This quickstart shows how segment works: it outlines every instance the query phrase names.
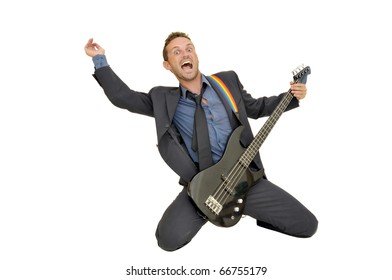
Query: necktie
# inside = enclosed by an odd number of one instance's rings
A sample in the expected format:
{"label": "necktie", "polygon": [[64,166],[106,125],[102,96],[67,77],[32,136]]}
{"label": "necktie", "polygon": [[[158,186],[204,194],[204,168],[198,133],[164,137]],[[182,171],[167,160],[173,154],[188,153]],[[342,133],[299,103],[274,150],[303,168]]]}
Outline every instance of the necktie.
{"label": "necktie", "polygon": [[192,149],[198,153],[199,163],[199,169],[200,171],[207,168],[212,165],[213,161],[212,160],[211,148],[209,138],[207,121],[206,118],[205,113],[201,105],[202,97],[202,93],[195,96],[187,90],[187,97],[194,100],[196,104],[196,108],[194,118],[194,123],[192,143]]}

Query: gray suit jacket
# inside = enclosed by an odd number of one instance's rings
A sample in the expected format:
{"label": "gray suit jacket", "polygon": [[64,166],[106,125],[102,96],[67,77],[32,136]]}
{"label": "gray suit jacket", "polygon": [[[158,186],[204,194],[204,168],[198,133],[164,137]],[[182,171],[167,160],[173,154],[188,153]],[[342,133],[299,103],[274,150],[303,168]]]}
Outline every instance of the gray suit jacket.
{"label": "gray suit jacket", "polygon": [[[171,168],[175,172],[180,176],[180,181],[183,185],[190,181],[198,171],[197,167],[190,157],[179,133],[173,123],[173,119],[180,96],[180,87],[166,87],[160,86],[152,88],[148,93],[134,91],[129,88],[114,72],[109,66],[96,69],[94,76],[104,91],[109,100],[116,106],[137,113],[155,118],[158,146],[159,151],[162,157]],[[238,107],[238,113],[235,117],[230,106],[217,88],[214,88],[219,95],[228,112],[233,128],[240,123],[244,126],[244,130],[241,136],[241,144],[245,147],[251,143],[253,136],[250,125],[247,117],[255,119],[270,115],[283,97],[284,93],[278,96],[255,98],[245,91],[235,72],[230,71],[215,74],[226,84],[233,96]],[[262,163],[258,154],[253,161],[253,166],[258,169],[263,169]],[[299,104],[297,99],[293,98],[286,111],[298,106]]]}

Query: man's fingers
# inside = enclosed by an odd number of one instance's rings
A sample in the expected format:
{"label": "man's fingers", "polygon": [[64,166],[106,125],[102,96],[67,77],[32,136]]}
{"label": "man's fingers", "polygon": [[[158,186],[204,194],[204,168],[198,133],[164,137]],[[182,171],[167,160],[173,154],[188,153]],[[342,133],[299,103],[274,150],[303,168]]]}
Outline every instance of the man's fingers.
{"label": "man's fingers", "polygon": [[91,37],[86,44],[85,47],[86,48],[90,46],[91,46],[91,45],[93,41],[93,40]]}

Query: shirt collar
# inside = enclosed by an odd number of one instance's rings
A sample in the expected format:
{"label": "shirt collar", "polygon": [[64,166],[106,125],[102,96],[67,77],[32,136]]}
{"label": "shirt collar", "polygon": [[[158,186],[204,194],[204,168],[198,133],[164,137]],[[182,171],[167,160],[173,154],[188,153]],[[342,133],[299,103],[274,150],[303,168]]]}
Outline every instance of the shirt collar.
{"label": "shirt collar", "polygon": [[[186,93],[187,91],[186,87],[185,89],[182,85],[180,85],[181,91],[181,96],[186,99],[187,97]],[[209,82],[205,76],[205,75],[202,74],[202,84],[204,83],[211,87],[210,83]]]}

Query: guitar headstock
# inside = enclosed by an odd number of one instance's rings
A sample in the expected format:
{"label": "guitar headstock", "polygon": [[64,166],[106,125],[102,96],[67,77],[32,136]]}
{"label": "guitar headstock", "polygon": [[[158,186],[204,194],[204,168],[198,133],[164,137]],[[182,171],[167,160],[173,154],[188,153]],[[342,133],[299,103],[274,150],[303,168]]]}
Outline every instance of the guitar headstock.
{"label": "guitar headstock", "polygon": [[307,78],[307,74],[308,76],[311,72],[311,70],[309,66],[306,66],[305,68],[304,64],[302,64],[292,71],[293,77],[293,79],[295,83],[301,83],[306,84]]}

